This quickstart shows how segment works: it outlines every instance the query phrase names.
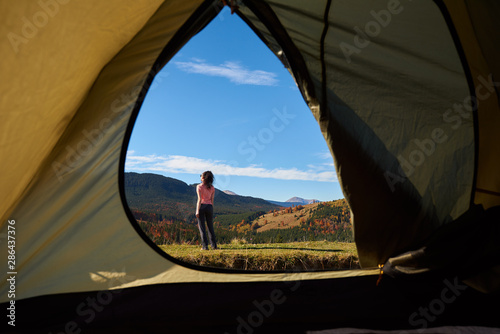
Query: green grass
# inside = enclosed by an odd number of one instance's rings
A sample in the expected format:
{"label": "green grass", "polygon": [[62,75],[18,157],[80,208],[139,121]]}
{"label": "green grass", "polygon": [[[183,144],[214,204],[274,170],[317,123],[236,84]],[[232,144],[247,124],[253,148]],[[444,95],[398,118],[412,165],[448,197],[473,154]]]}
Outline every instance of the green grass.
{"label": "green grass", "polygon": [[200,245],[161,245],[160,248],[170,255],[182,261],[192,264],[208,267],[235,269],[268,271],[273,270],[292,270],[296,271],[354,269],[360,268],[355,243],[347,243],[323,241],[257,244],[249,244],[242,241],[219,245],[219,250],[202,251]]}

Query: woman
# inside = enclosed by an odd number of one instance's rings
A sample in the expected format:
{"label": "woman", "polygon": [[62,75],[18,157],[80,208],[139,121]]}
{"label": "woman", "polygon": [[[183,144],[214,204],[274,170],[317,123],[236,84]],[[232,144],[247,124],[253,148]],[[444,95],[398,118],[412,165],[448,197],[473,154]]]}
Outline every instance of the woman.
{"label": "woman", "polygon": [[205,219],[207,224],[210,243],[213,249],[217,249],[216,240],[213,225],[213,206],[215,190],[213,185],[214,177],[211,171],[205,171],[200,176],[202,183],[197,185],[196,189],[198,197],[196,211],[196,215],[198,222],[198,227],[200,231],[202,242],[202,250],[208,250],[207,239],[205,227]]}

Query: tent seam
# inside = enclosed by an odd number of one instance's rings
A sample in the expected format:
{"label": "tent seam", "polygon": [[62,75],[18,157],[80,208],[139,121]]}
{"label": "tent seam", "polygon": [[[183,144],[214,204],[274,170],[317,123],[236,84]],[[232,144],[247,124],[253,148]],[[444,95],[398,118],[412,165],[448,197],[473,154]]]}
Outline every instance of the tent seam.
{"label": "tent seam", "polygon": [[[311,77],[310,77],[308,68],[302,55],[272,9],[269,4],[259,1],[245,1],[245,4],[264,25],[282,49],[290,66],[293,76],[302,95],[307,104],[316,104],[317,97]],[[266,13],[263,13],[263,9],[266,9]],[[255,29],[251,26],[252,30]]]}
{"label": "tent seam", "polygon": [[[172,56],[176,54],[180,48],[192,38],[197,33],[191,34],[187,40],[185,35],[189,34],[196,22],[193,22],[209,9],[218,0],[207,0],[202,3],[182,25],[168,42],[162,49],[146,77],[129,118],[128,124],[124,134],[123,139],[118,170],[118,181],[119,193],[124,212],[130,223],[141,239],[157,253],[164,258],[169,261],[184,267],[199,270],[199,268],[195,268],[169,255],[162,250],[147,237],[138,224],[128,205],[125,193],[125,163],[127,151],[133,128],[147,93],[156,75]],[[196,31],[203,29],[204,25],[196,25]],[[211,21],[216,15],[209,20]]]}

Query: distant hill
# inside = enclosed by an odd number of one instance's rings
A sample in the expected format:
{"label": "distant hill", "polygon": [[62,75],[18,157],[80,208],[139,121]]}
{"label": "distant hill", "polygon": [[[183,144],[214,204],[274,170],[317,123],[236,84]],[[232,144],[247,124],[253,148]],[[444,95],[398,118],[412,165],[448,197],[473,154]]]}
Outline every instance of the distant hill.
{"label": "distant hill", "polygon": [[[125,173],[125,193],[128,205],[133,210],[144,212],[153,213],[167,219],[175,219],[189,222],[194,220],[195,207],[197,199],[195,185],[189,185],[182,181],[173,178],[151,173]],[[265,200],[248,196],[229,195],[220,190],[216,189],[214,200],[214,214],[219,216],[226,215],[238,215],[260,211],[268,211],[277,208],[277,206]]]}
{"label": "distant hill", "polygon": [[292,210],[292,208],[283,209],[260,216],[251,222],[251,224],[259,224],[255,231],[262,232],[275,229],[288,229],[296,226],[300,226],[302,223],[323,221],[324,223],[329,222],[332,226],[340,224],[346,225],[350,225],[350,209],[344,198],[340,200],[325,202],[319,202],[303,205],[295,206]]}
{"label": "distant hill", "polygon": [[[246,196],[230,195],[216,188],[214,212],[214,219],[218,239],[221,244],[230,243],[234,238],[256,243],[307,241],[322,240],[352,242],[352,225],[350,221],[350,210],[345,200],[281,207],[262,199]],[[150,239],[157,244],[187,243],[192,244],[198,242],[199,236],[196,224],[195,209],[197,197],[194,184],[190,185],[176,179],[154,174],[125,173],[125,193],[128,204],[139,226]]]}
{"label": "distant hill", "polygon": [[312,199],[314,200],[305,199],[298,197],[293,197],[291,198],[285,202],[273,201],[269,200],[267,201],[271,203],[283,207],[290,207],[300,205],[304,205],[321,202],[317,200]]}

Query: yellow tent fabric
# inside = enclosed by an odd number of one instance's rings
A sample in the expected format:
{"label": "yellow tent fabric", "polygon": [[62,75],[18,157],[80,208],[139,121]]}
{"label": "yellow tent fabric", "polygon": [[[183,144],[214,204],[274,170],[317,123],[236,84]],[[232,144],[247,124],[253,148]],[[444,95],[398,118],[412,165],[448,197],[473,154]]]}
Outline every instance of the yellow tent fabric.
{"label": "yellow tent fabric", "polygon": [[469,1],[459,1],[448,4],[467,58],[474,84],[474,94],[477,100],[478,110],[478,156],[477,183],[474,196],[475,203],[482,204],[488,208],[499,204],[500,174],[500,148],[494,143],[498,141],[497,129],[500,122],[500,117],[498,89],[499,85],[497,81],[500,75],[500,70],[496,61],[500,51],[497,46],[500,41],[497,31],[495,15],[500,9],[498,2],[490,1],[473,2]]}

